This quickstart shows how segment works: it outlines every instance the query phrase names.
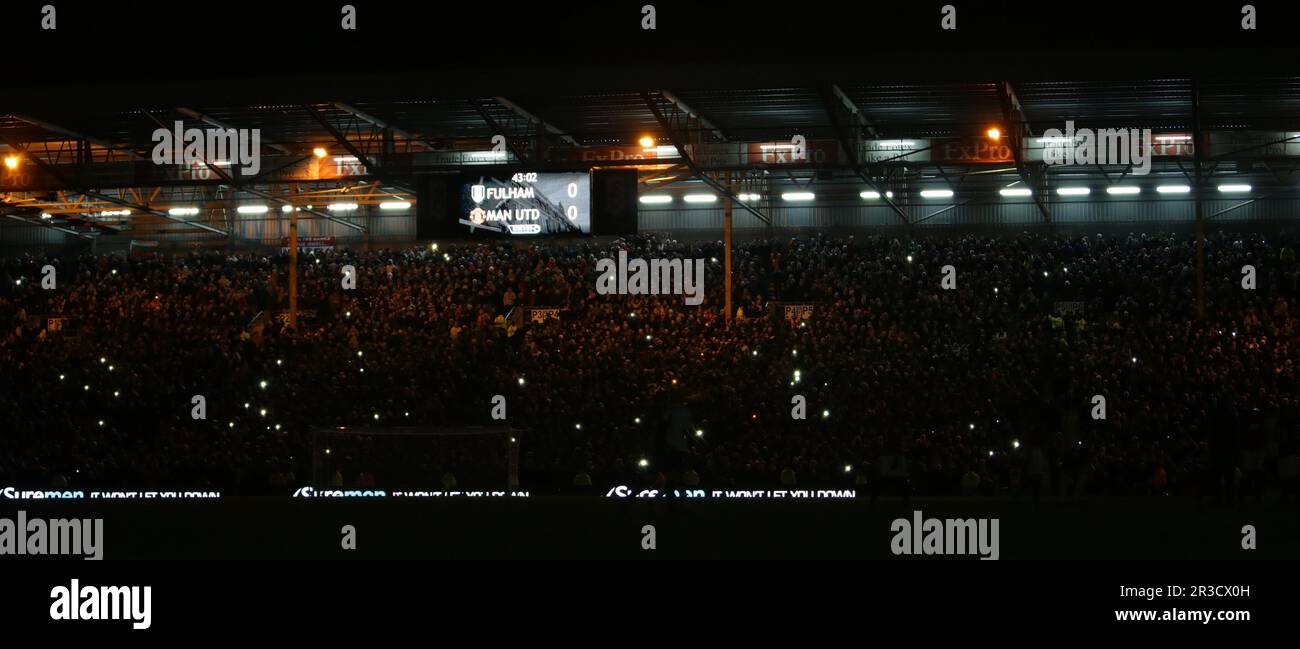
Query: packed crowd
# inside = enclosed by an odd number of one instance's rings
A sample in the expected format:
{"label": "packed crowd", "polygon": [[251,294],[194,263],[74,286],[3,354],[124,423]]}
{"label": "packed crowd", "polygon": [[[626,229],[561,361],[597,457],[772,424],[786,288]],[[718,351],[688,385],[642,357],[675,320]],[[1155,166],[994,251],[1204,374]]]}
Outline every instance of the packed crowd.
{"label": "packed crowd", "polygon": [[[287,306],[287,255],[201,252],[157,257],[92,256],[0,259],[0,429],[0,485],[96,488],[203,488],[243,494],[285,494],[314,480],[336,485],[417,488],[503,486],[509,450],[480,443],[318,436],[318,428],[490,425],[494,394],[505,396],[508,423],[517,428],[520,486],[533,492],[589,491],[665,481],[708,488],[855,485],[864,490],[932,494],[1252,494],[1295,488],[1300,421],[1294,244],[1256,234],[1213,234],[1206,247],[1206,317],[1197,317],[1195,240],[1183,235],[1012,236],[798,238],[739,244],[734,251],[734,322],[724,318],[721,243],[684,243],[648,235],[610,242],[442,245],[398,250],[304,252],[300,257],[301,323],[291,331],[276,314]],[[679,296],[599,295],[595,262],[622,249],[635,258],[704,258],[706,301],[692,308]],[[560,318],[537,323],[519,317],[527,306],[559,306]],[[812,304],[808,317],[786,318],[785,304]],[[356,269],[357,290],[340,287],[346,265]],[[56,289],[40,286],[46,263],[56,268]],[[1255,290],[1242,288],[1244,265],[1256,268]],[[806,399],[806,419],[792,418],[795,394]],[[940,286],[947,265],[956,272],[953,290]]]}

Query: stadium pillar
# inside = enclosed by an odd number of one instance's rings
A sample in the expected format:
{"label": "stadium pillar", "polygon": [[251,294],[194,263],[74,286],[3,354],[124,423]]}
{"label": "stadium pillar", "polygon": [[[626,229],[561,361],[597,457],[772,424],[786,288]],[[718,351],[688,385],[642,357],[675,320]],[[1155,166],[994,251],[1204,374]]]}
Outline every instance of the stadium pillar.
{"label": "stadium pillar", "polygon": [[298,311],[298,285],[297,278],[298,256],[298,225],[297,210],[290,212],[289,237],[290,256],[289,269],[289,327],[296,331]]}
{"label": "stadium pillar", "polygon": [[1196,277],[1197,314],[1199,320],[1205,321],[1205,286],[1204,269],[1205,247],[1203,208],[1203,191],[1202,161],[1205,142],[1202,136],[1199,106],[1199,84],[1193,79],[1192,90],[1193,126],[1194,182],[1193,188],[1194,198],[1197,266]]}
{"label": "stadium pillar", "polygon": [[727,191],[725,198],[724,209],[724,269],[725,277],[724,281],[725,293],[725,321],[729,326],[733,318],[732,302],[732,201],[731,196],[733,189],[731,182],[731,172],[727,171],[725,179]]}
{"label": "stadium pillar", "polygon": [[1204,320],[1205,316],[1205,281],[1204,274],[1205,252],[1204,221],[1200,193],[1198,186],[1195,204],[1195,219],[1197,267],[1196,273],[1197,291],[1197,311],[1199,319]]}

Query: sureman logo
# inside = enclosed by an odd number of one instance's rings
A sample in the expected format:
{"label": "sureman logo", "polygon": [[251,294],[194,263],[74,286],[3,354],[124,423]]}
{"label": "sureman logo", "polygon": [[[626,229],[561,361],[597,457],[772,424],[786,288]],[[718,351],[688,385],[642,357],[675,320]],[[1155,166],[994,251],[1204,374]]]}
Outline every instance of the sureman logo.
{"label": "sureman logo", "polygon": [[362,497],[387,497],[387,492],[380,490],[318,490],[309,486],[305,486],[300,488],[294,492],[293,497],[298,498],[339,498]]}
{"label": "sureman logo", "polygon": [[175,121],[173,129],[159,128],[153,132],[152,139],[156,144],[152,153],[152,159],[155,164],[193,166],[207,163],[217,166],[239,165],[241,175],[250,176],[260,173],[260,129],[225,129],[215,128],[205,129],[193,128],[185,129],[182,121]]}

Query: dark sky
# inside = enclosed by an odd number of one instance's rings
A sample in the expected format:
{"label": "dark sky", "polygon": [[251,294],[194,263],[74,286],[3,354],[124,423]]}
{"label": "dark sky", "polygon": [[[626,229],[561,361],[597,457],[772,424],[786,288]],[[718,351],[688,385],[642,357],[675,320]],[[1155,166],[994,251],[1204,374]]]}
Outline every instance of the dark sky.
{"label": "dark sky", "polygon": [[[0,57],[0,110],[78,101],[169,104],[177,97],[198,104],[317,100],[324,89],[355,100],[446,94],[454,96],[641,89],[649,87],[691,88],[804,86],[826,81],[941,81],[1274,76],[1294,74],[1298,54],[1287,28],[1300,14],[1295,2],[1257,2],[1259,30],[1242,30],[1239,2],[998,1],[731,1],[467,2],[355,1],[358,30],[349,33],[340,27],[342,1],[56,2],[58,30],[40,30],[42,1],[0,3],[0,24],[5,25],[4,57]],[[941,30],[942,6],[957,6],[957,30]],[[656,30],[641,29],[642,5],[656,6]]]}

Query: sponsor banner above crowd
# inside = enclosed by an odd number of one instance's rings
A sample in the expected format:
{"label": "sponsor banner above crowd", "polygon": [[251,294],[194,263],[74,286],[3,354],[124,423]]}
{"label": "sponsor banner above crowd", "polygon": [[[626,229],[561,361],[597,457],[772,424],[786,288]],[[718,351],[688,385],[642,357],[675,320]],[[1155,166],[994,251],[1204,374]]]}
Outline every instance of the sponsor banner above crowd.
{"label": "sponsor banner above crowd", "polygon": [[747,490],[743,489],[728,489],[724,490],[692,488],[672,489],[640,489],[623,485],[612,487],[605,495],[608,498],[665,498],[669,497],[691,499],[746,499],[750,500],[761,499],[832,499],[836,500],[853,499],[857,497],[857,491],[852,489],[782,489],[778,490],[764,489]]}
{"label": "sponsor banner above crowd", "polygon": [[7,500],[95,500],[178,499],[186,500],[197,499],[213,500],[222,498],[221,493],[216,491],[89,491],[79,490],[25,490],[11,487],[0,490],[0,498]]}
{"label": "sponsor banner above crowd", "polygon": [[410,490],[354,489],[334,488],[318,488],[307,486],[297,489],[291,496],[295,498],[485,498],[529,498],[531,493],[525,491],[449,490],[430,490],[426,491]]}

